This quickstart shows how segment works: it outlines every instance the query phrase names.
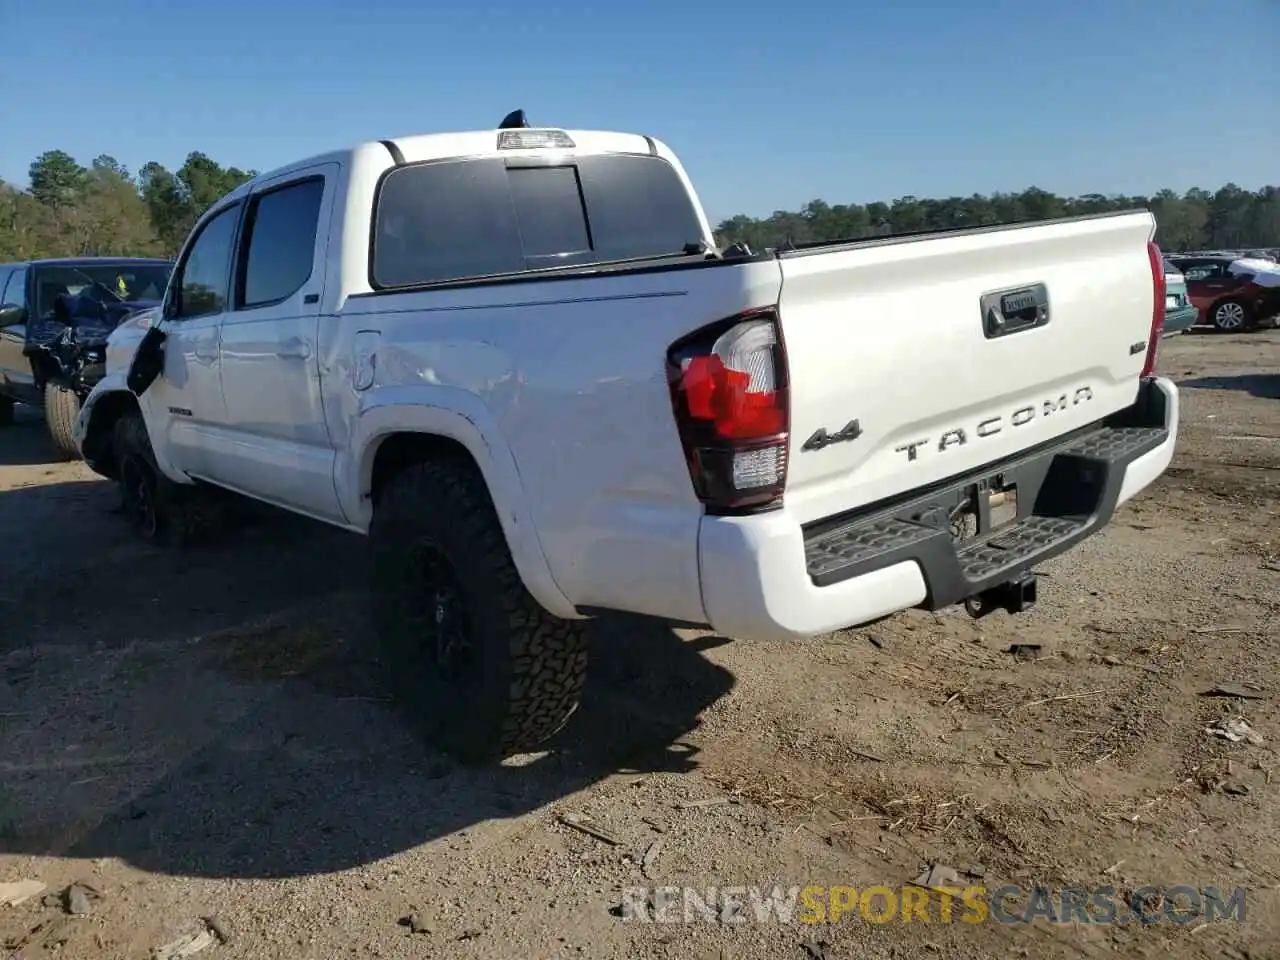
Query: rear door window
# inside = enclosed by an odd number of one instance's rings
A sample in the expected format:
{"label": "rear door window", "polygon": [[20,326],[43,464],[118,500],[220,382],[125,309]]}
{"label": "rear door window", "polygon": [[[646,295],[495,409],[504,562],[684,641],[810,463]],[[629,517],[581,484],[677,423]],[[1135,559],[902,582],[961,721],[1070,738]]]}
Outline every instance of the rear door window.
{"label": "rear door window", "polygon": [[313,274],[319,216],[325,185],[323,177],[311,177],[271,189],[252,198],[246,218],[243,263],[236,303],[238,310],[282,303],[304,286]]}
{"label": "rear door window", "polygon": [[374,288],[393,288],[448,281],[517,274],[531,270],[643,258],[681,255],[686,245],[703,240],[699,217],[684,184],[670,165],[657,157],[622,155],[579,156],[567,163],[547,163],[520,158],[491,158],[418,164],[395,169],[385,177],[376,202],[371,279]]}

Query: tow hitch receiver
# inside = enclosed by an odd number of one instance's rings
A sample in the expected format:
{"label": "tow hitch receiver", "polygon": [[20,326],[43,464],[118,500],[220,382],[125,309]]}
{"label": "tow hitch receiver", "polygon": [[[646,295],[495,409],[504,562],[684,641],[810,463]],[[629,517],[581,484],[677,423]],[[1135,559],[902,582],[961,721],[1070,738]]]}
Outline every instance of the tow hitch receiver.
{"label": "tow hitch receiver", "polygon": [[975,619],[980,618],[998,609],[1002,609],[1011,614],[1024,612],[1035,605],[1037,594],[1037,579],[1034,573],[1025,573],[1019,577],[985,591],[965,601],[965,610]]}

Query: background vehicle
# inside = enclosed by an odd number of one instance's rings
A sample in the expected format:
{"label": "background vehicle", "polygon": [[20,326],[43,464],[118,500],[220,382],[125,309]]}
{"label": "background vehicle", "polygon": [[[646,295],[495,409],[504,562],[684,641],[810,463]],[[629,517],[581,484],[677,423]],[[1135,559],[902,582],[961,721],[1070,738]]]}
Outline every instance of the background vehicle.
{"label": "background vehicle", "polygon": [[1197,322],[1199,310],[1189,299],[1185,279],[1180,270],[1169,260],[1165,258],[1164,263],[1166,295],[1166,303],[1163,332],[1165,336],[1172,336],[1184,332]]}
{"label": "background vehicle", "polygon": [[1167,259],[1184,274],[1189,297],[1200,311],[1200,321],[1211,325],[1221,332],[1239,332],[1280,313],[1280,268],[1269,261],[1236,258],[1229,256],[1190,256],[1174,255]]}
{"label": "background vehicle", "polygon": [[212,485],[369,536],[374,620],[404,702],[422,711],[436,737],[460,756],[478,758],[531,748],[556,732],[575,708],[587,665],[583,619],[606,608],[710,627],[723,635],[784,641],[867,622],[915,606],[1021,611],[1036,601],[1034,566],[1092,535],[1169,464],[1177,425],[1177,388],[1153,374],[1165,310],[1164,272],[1149,211],[751,251],[741,244],[716,251],[710,225],[676,156],[657,139],[633,134],[528,128],[517,111],[496,130],[383,140],[301,161],[253,180],[213,205],[187,238],[161,309],[128,320],[110,338],[107,372],[78,417],[75,435],[90,468],[119,481],[128,515],[148,539],[183,539],[199,521],[200,491]]}
{"label": "background vehicle", "polygon": [[105,371],[105,348],[108,335],[130,312],[160,303],[172,265],[166,260],[130,258],[79,258],[0,264],[0,426],[11,424],[15,402],[43,408],[52,440],[65,454],[77,453],[71,431],[82,402]]}

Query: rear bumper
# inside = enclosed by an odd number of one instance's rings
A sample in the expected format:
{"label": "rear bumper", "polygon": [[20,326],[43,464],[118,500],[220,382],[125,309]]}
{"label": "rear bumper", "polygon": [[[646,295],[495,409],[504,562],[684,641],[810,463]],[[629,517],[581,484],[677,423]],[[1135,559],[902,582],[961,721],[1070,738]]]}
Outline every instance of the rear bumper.
{"label": "rear bumper", "polygon": [[1199,311],[1192,303],[1174,310],[1166,311],[1163,328],[1166,335],[1170,335],[1183,332],[1195,325],[1198,319]]}
{"label": "rear bumper", "polygon": [[[1178,392],[1171,380],[1156,378],[1143,381],[1134,407],[1040,448],[895,500],[802,526],[784,510],[750,517],[705,517],[701,524],[699,547],[703,602],[710,625],[718,632],[733,637],[768,639],[797,638],[861,624],[911,607],[944,608],[1011,581],[1103,528],[1118,506],[1148,486],[1166,469],[1173,455],[1178,423]],[[958,544],[951,537],[949,517],[956,506],[978,500],[977,493],[993,484],[1017,486],[1018,517],[1007,525]]]}

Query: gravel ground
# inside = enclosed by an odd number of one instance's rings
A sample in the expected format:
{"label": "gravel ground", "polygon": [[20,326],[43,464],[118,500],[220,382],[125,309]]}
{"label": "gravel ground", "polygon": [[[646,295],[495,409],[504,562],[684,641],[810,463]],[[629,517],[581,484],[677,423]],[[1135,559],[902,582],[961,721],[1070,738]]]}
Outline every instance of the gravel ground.
{"label": "gravel ground", "polygon": [[[1270,778],[1280,737],[1280,600],[1280,330],[1246,336],[1179,336],[1165,346],[1161,369],[1183,385],[1183,430],[1173,468],[1097,537],[1044,568],[1039,606],[1020,618],[911,611],[870,627],[785,645],[737,641],[617,618],[595,624],[592,679],[584,706],[550,751],[484,771],[461,769],[415,740],[386,691],[363,618],[364,549],[359,539],[287,517],[269,517],[202,550],[171,554],[134,544],[112,511],[114,489],[79,465],[57,462],[31,418],[0,437],[0,882],[34,879],[47,888],[16,907],[0,905],[0,956],[145,958],[161,944],[209,930],[200,958],[469,957],[766,958],[1275,956],[1280,940],[1280,786]],[[934,863],[979,869],[982,884],[1245,887],[1246,922],[1087,925],[939,923],[871,923],[854,915],[834,924],[644,923],[618,915],[626,886],[904,885]],[[1242,714],[1264,741],[1233,743],[1208,735],[1207,726]],[[75,881],[89,885],[88,916],[71,916],[56,896]],[[562,822],[585,814],[605,840]],[[1038,657],[1011,656],[1010,644],[1039,644]],[[1200,695],[1227,683],[1248,697]]]}

